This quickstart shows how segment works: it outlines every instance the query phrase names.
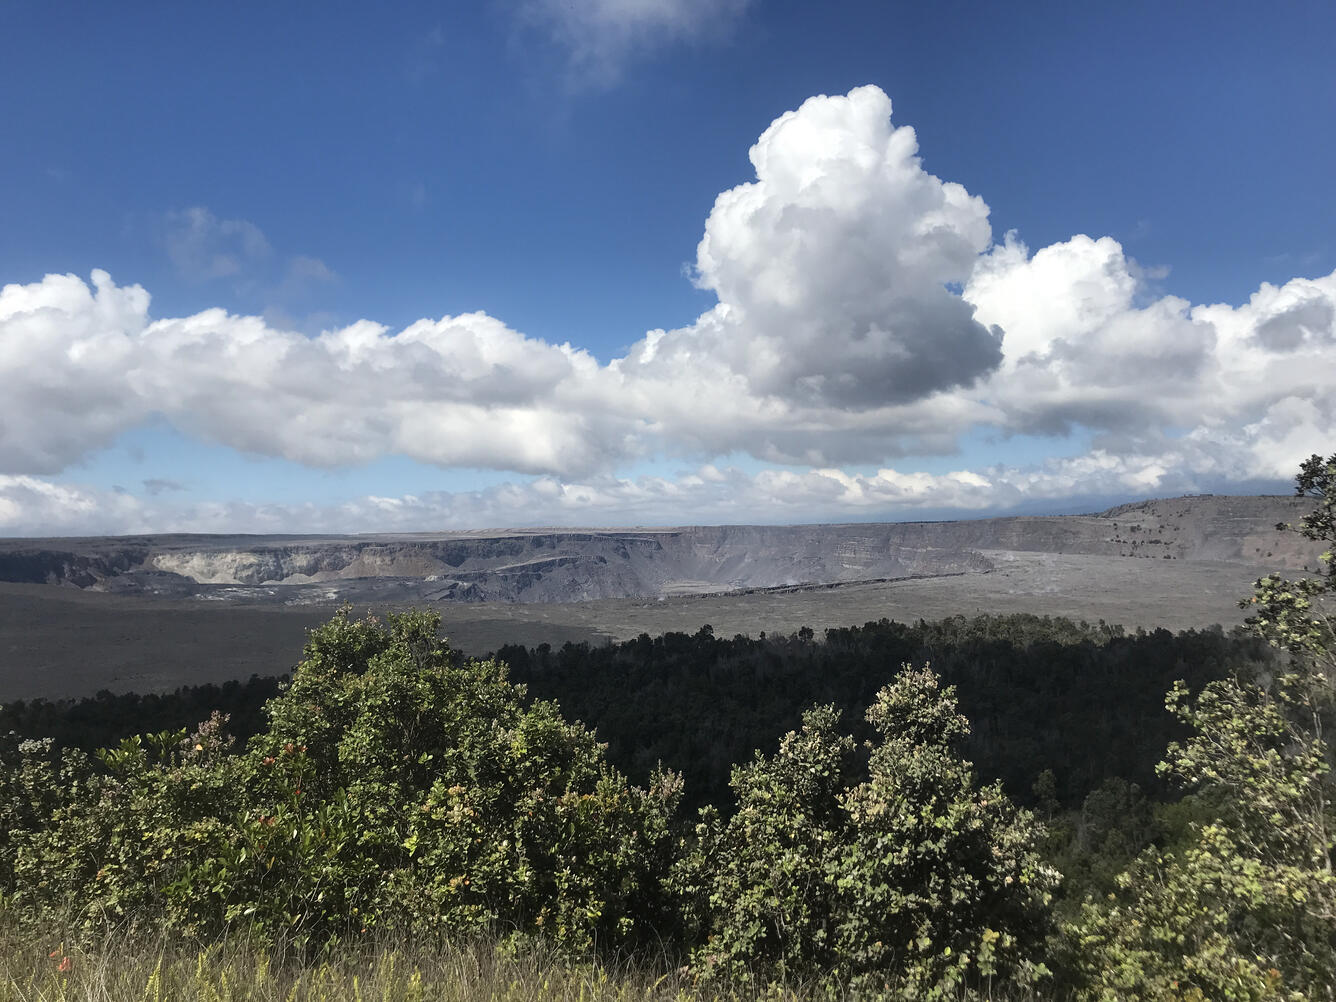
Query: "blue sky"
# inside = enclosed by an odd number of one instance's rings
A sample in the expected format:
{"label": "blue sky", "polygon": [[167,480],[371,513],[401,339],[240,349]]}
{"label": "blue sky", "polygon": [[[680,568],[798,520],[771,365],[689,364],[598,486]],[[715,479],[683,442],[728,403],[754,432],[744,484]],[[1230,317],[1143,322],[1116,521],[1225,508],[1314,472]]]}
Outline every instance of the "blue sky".
{"label": "blue sky", "polygon": [[806,3],[754,0],[519,0],[476,5],[0,3],[0,535],[200,530],[365,531],[543,524],[837,521],[1085,509],[1106,502],[1189,491],[1283,490],[1299,460],[1336,439],[1336,72],[1328,53],[1336,16],[1331,4],[984,4]]}

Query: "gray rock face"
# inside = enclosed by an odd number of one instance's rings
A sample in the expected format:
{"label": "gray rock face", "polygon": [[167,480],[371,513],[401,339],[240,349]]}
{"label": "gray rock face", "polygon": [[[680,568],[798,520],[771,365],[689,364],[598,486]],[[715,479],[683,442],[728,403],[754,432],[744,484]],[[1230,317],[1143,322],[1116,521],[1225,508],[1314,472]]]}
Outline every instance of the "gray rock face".
{"label": "gray rock face", "polygon": [[136,595],[303,604],[348,600],[546,603],[625,598],[646,598],[990,572],[1000,552],[1032,552],[1267,564],[1281,569],[1315,566],[1319,548],[1275,529],[1276,522],[1298,520],[1309,503],[1295,498],[1205,496],[1141,502],[1083,516],[1021,517],[938,522],[787,526],[718,526],[633,530],[527,530],[353,537],[165,536],[112,539],[0,541],[0,581],[50,584]]}

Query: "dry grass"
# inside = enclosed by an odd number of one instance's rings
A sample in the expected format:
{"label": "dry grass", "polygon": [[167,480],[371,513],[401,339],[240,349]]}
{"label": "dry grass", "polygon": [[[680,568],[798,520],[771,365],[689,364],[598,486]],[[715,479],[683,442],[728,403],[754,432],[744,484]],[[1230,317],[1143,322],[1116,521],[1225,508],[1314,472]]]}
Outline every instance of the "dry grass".
{"label": "dry grass", "polygon": [[[0,931],[0,997],[7,1002],[375,1002],[627,1002],[722,1002],[726,999],[746,1002],[755,996],[700,989],[679,973],[661,974],[633,964],[573,964],[539,951],[513,952],[488,943],[453,946],[408,947],[391,944],[351,947],[322,958],[302,959],[293,951],[257,948],[237,940],[186,950],[165,942],[129,943],[112,936],[93,946],[72,946],[45,936],[11,930]],[[797,1001],[799,995],[771,993],[766,999]]]}

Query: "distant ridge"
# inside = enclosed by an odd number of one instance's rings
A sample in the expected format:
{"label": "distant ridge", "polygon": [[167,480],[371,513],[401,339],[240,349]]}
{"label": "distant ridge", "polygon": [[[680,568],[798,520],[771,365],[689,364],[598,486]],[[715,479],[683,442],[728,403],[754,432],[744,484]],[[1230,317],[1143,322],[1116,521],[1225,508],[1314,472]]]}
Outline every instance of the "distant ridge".
{"label": "distant ridge", "polygon": [[181,535],[0,541],[0,581],[61,586],[158,598],[321,604],[345,599],[399,602],[563,602],[616,598],[646,598],[990,572],[1001,552],[1055,553],[1262,564],[1293,570],[1313,565],[1319,549],[1293,534],[1275,533],[1276,522],[1296,520],[1311,505],[1307,499],[1278,496],[1193,495],[1123,504],[1093,515],[1021,516],[947,521],[773,526],[738,525],[632,529],[516,529],[352,536]]}

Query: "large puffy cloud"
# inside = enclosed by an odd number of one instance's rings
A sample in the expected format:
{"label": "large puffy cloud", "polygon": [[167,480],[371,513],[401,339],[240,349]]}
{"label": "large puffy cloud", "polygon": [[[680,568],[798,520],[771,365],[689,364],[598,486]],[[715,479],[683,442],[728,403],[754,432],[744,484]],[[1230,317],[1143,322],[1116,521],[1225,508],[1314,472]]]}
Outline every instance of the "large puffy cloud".
{"label": "large puffy cloud", "polygon": [[147,418],[147,402],[128,385],[128,374],[137,366],[137,340],[144,331],[149,298],[139,287],[118,288],[104,272],[94,272],[92,290],[75,276],[47,276],[42,282],[24,286],[8,285],[0,289],[0,450],[0,473],[55,473],[90,452],[111,443],[122,432]]}
{"label": "large puffy cloud", "polygon": [[1195,425],[1199,437],[1234,443],[1248,451],[1244,468],[1259,476],[1290,477],[1301,460],[1316,452],[1330,454],[1336,434],[1336,274],[1321,278],[1292,280],[1279,287],[1265,282],[1247,303],[1235,309],[1225,305],[1196,307],[1192,317],[1216,329],[1219,345],[1201,385],[1199,414]]}
{"label": "large puffy cloud", "polygon": [[597,416],[563,399],[566,387],[597,371],[597,363],[584,352],[523,337],[483,313],[420,321],[395,334],[366,321],[312,338],[270,327],[262,319],[209,310],[187,318],[150,320],[148,296],[140,287],[119,288],[100,270],[91,289],[74,276],[49,276],[38,284],[0,289],[0,380],[8,391],[0,401],[0,470],[12,473],[50,473],[64,468],[157,413],[188,433],[241,450],[318,466],[351,465],[393,452],[442,465],[502,468],[526,472],[582,471],[602,464],[603,437]]}
{"label": "large puffy cloud", "polygon": [[[123,524],[179,516],[181,525],[266,526],[319,518],[336,527],[395,525],[391,512],[444,524],[679,520],[688,505],[696,521],[910,513],[932,496],[937,509],[1015,506],[1028,497],[1162,493],[1289,477],[1311,452],[1329,452],[1336,433],[1336,275],[1261,286],[1246,303],[1197,305],[1160,292],[1115,240],[1081,235],[1032,252],[1013,235],[993,246],[984,201],[922,169],[913,130],[892,124],[890,100],[874,87],[813,99],[772,123],[750,151],[756,178],[718,196],[698,248],[694,280],[719,300],[688,327],[652,331],[606,365],[579,349],[527,336],[482,313],[420,321],[396,332],[367,320],[310,338],[257,318],[209,310],[184,318],[152,318],[148,293],[95,272],[90,285],[71,275],[0,289],[0,475],[6,475],[4,526],[31,526],[27,511],[77,510],[81,491],[45,481],[131,428],[159,416],[197,438],[313,466],[344,466],[396,453],[443,466],[485,467],[544,477],[500,492],[319,510],[181,507],[173,496],[140,511],[118,495],[107,508]],[[888,470],[871,476],[839,473],[840,464],[912,466],[914,454],[951,454],[962,432],[979,426],[1006,435],[1094,435],[1091,454],[1033,470],[975,471],[947,480]],[[667,454],[698,463],[739,451],[797,468],[695,481],[624,481],[614,475],[630,459]]]}
{"label": "large puffy cloud", "polygon": [[711,351],[747,379],[756,394],[856,409],[912,400],[973,381],[1001,361],[997,336],[974,320],[970,306],[944,286],[964,281],[990,240],[987,206],[959,185],[941,181],[921,168],[914,129],[891,126],[891,100],[876,87],[862,87],[843,97],[815,97],[773,122],[749,152],[758,180],[720,194],[709,217],[697,253],[697,280],[728,306],[726,332],[711,331]]}
{"label": "large puffy cloud", "polygon": [[1223,475],[1232,468],[1235,478],[1288,478],[1309,454],[1329,451],[1336,428],[1336,274],[1314,279],[1294,279],[1278,287],[1265,283],[1243,306],[1195,305],[1175,296],[1150,297],[1146,281],[1115,240],[1080,236],[1030,253],[1014,236],[981,258],[964,292],[980,320],[1005,329],[1005,362],[978,390],[979,398],[998,409],[997,425],[1009,431],[1062,433],[1077,424],[1098,432],[1110,448],[1127,455],[1163,451],[1167,461],[1189,462],[1181,443],[1193,443],[1194,463],[1213,453]]}
{"label": "large puffy cloud", "polygon": [[1211,324],[1193,319],[1189,302],[1171,296],[1140,304],[1143,283],[1115,240],[1081,235],[1042,249],[1032,256],[1013,236],[980,260],[964,292],[980,320],[1005,330],[1006,365],[983,392],[1004,410],[1007,427],[1026,432],[1064,432],[1073,424],[1114,431],[1155,427],[1167,422],[1181,423],[1214,352],[1216,337]]}
{"label": "large puffy cloud", "polygon": [[624,392],[642,402],[641,412],[666,439],[707,455],[740,449],[767,460],[818,465],[951,450],[958,431],[988,417],[988,407],[959,391],[994,369],[1001,362],[1000,332],[975,321],[971,305],[948,288],[964,282],[990,239],[987,206],[959,185],[943,181],[922,169],[913,128],[892,126],[890,99],[876,87],[861,87],[844,96],[816,97],[772,123],[749,152],[757,178],[718,196],[697,251],[695,281],[718,296],[720,303],[687,328],[652,332],[609,367]]}
{"label": "large puffy cloud", "polygon": [[592,418],[560,401],[562,385],[597,365],[586,353],[524,337],[482,313],[418,322],[395,334],[366,321],[310,338],[274,330],[255,318],[237,318],[212,310],[194,317],[151,324],[142,340],[146,361],[135,388],[186,431],[238,448],[324,466],[354,464],[391,452],[446,466],[490,467],[530,472],[586,469],[601,462],[599,433]]}
{"label": "large puffy cloud", "polygon": [[815,97],[773,122],[749,152],[757,178],[718,196],[697,252],[696,282],[717,294],[721,305],[689,328],[655,336],[627,358],[623,369],[652,377],[662,370],[717,367],[739,378],[752,397],[779,401],[788,406],[858,410],[899,405],[972,382],[1002,360],[998,334],[975,321],[971,307],[946,287],[968,279],[976,258],[990,243],[987,205],[959,185],[942,181],[921,168],[913,128],[892,126],[890,100],[876,87],[862,87],[843,97]]}

